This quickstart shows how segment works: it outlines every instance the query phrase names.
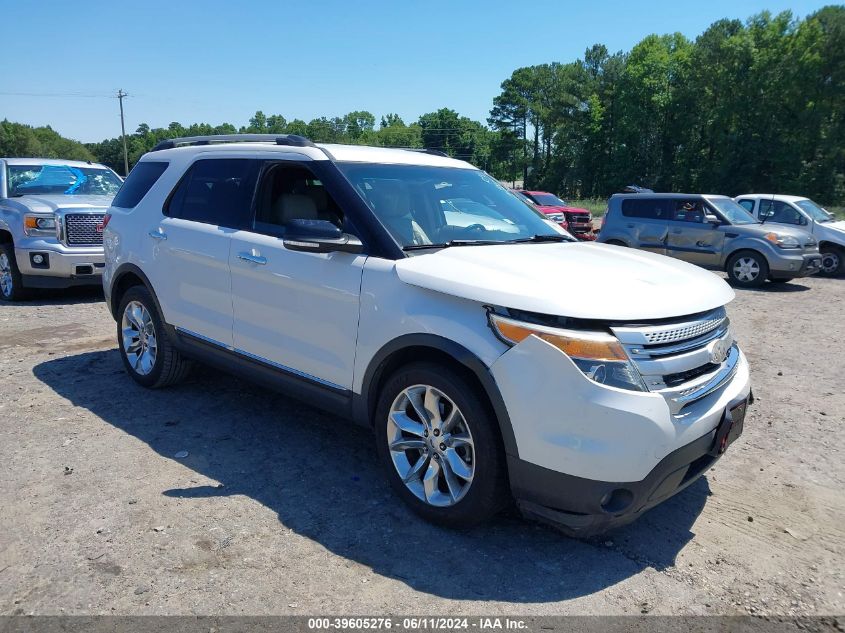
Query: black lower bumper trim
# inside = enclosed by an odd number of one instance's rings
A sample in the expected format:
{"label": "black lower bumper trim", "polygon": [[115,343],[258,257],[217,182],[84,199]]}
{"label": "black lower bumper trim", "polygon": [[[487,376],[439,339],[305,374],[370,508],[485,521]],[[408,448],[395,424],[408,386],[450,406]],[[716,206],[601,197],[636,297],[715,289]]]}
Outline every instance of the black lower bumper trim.
{"label": "black lower bumper trim", "polygon": [[27,288],[46,289],[61,289],[79,286],[102,286],[102,275],[98,274],[92,274],[90,275],[76,275],[69,277],[59,277],[32,275],[22,275],[22,285]]}
{"label": "black lower bumper trim", "polygon": [[[721,456],[712,452],[718,429],[714,430],[667,455],[643,480],[634,482],[608,482],[577,477],[542,467],[508,455],[508,464],[511,487],[518,506],[524,515],[551,524],[572,536],[587,537],[630,522],[646,511],[689,486],[709,469]],[[730,409],[741,403],[741,399],[732,403]]]}

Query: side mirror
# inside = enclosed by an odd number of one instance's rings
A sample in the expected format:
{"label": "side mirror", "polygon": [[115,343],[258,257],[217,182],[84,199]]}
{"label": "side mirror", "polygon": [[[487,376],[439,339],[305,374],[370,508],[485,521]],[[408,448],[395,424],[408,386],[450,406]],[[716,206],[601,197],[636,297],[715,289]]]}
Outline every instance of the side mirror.
{"label": "side mirror", "polygon": [[292,219],[286,226],[285,234],[282,239],[285,247],[290,250],[296,251],[317,253],[344,252],[356,254],[363,252],[363,245],[357,237],[345,233],[333,223],[326,220]]}
{"label": "side mirror", "polygon": [[721,220],[715,215],[709,214],[705,214],[705,222],[712,224],[715,226],[721,225]]}

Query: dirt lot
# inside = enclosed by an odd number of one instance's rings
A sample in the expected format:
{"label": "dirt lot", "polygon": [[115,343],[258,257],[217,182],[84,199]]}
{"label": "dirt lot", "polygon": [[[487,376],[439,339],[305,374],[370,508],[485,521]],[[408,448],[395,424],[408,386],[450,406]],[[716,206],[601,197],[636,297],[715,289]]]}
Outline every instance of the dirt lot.
{"label": "dirt lot", "polygon": [[845,387],[845,280],[812,279],[759,291],[739,291],[731,311],[736,333],[751,362],[757,403],[751,408],[744,435],[705,478],[634,524],[588,543],[570,539],[510,515],[469,533],[448,532],[418,521],[391,493],[375,462],[370,434],[301,404],[208,369],[195,373],[188,384],[156,393],[138,388],[124,373],[114,344],[114,324],[96,293],[53,294],[31,303],[0,308],[0,613],[237,614],[559,614],[584,613],[741,614],[843,614],[845,585]]}

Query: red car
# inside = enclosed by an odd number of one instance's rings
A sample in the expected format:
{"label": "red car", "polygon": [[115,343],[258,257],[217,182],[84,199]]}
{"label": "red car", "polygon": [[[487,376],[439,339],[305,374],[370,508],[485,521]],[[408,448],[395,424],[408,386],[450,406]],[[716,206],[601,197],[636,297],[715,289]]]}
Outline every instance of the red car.
{"label": "red car", "polygon": [[568,227],[568,231],[576,238],[583,241],[593,241],[597,239],[593,229],[592,216],[589,210],[580,208],[570,207],[562,200],[553,194],[546,192],[538,191],[516,190],[521,194],[528,198],[544,213],[552,219],[556,220],[555,216],[564,215]]}

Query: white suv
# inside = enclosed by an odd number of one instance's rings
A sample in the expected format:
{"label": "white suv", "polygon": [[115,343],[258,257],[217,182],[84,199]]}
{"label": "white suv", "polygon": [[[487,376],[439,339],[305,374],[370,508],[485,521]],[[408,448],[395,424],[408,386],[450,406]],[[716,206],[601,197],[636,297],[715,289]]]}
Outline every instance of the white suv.
{"label": "white suv", "polygon": [[436,152],[337,145],[316,145],[301,137],[238,135],[167,140],[142,158],[115,199],[106,219],[104,284],[126,370],[138,383],[155,389],[182,379],[194,358],[275,387],[375,430],[377,453],[396,492],[423,517],[457,528],[482,522],[515,498],[524,515],[546,520],[575,535],[587,535],[630,520],[690,484],[710,467],[741,432],[750,390],[747,362],[733,339],[724,307],[734,296],[729,286],[710,272],[666,257],[607,245],[575,242],[484,172]]}

